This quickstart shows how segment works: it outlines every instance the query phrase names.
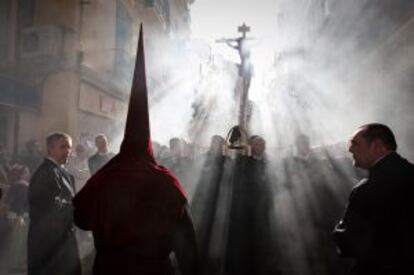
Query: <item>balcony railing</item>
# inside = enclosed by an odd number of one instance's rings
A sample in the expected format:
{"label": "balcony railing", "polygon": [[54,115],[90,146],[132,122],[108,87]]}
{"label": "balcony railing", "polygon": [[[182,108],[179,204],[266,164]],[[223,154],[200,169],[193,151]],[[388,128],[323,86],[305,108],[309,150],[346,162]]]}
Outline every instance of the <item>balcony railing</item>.
{"label": "balcony railing", "polygon": [[144,6],[153,10],[155,14],[161,22],[165,29],[168,26],[169,22],[169,5],[168,0],[144,0]]}

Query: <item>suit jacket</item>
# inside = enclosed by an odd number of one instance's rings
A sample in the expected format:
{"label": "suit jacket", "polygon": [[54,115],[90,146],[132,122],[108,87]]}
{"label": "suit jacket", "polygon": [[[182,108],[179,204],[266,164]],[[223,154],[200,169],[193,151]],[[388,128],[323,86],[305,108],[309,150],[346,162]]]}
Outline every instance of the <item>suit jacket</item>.
{"label": "suit jacket", "polygon": [[414,166],[394,152],[382,159],[370,169],[368,179],[363,180],[352,190],[347,208],[343,218],[333,233],[338,247],[343,256],[347,256],[356,259],[355,274],[400,274],[405,268],[409,268],[414,260],[412,250],[414,242],[412,227],[413,213],[410,206],[413,197],[414,171]]}
{"label": "suit jacket", "polygon": [[75,194],[74,183],[74,179],[72,175],[49,159],[45,159],[41,165],[32,176],[28,192],[30,221],[28,239],[28,256],[29,274],[49,274],[51,275],[80,274],[80,263],[78,250],[75,235],[75,229],[73,225],[73,214],[72,199]]}

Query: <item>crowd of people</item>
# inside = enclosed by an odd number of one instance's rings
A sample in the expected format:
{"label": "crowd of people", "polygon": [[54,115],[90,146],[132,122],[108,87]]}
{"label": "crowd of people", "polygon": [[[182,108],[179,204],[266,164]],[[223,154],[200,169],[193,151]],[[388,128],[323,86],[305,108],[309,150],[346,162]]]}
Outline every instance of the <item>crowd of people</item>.
{"label": "crowd of people", "polygon": [[[369,138],[380,143],[386,149],[374,162],[381,162],[381,157],[392,155],[397,158],[395,141],[388,147],[389,137],[378,129],[368,138],[362,134],[372,130],[368,126],[360,129],[351,141],[348,150],[353,154],[354,164],[344,144],[313,148],[308,135],[298,135],[294,143],[295,150],[290,154],[281,155],[268,149],[264,137],[252,134],[243,150],[231,150],[223,136],[213,135],[209,148],[203,148],[176,137],[170,139],[168,147],[153,141],[154,155],[158,162],[172,171],[180,181],[187,195],[197,238],[200,274],[336,274],[348,274],[351,262],[339,259],[337,251],[360,262],[358,274],[375,274],[368,272],[379,264],[377,256],[384,261],[392,261],[384,269],[395,270],[391,263],[404,262],[399,255],[409,249],[402,244],[394,251],[393,239],[384,235],[388,232],[411,239],[399,224],[407,227],[409,215],[408,206],[401,190],[412,191],[402,184],[412,180],[412,167],[408,163],[398,159],[401,165],[389,168],[399,183],[390,190],[385,183],[392,180],[390,175],[382,171],[372,176],[373,159],[367,159],[357,146]],[[46,265],[59,265],[64,275],[67,267],[61,265],[62,261],[72,266],[72,274],[82,274],[91,274],[95,254],[91,235],[75,228],[73,222],[73,210],[70,202],[87,181],[116,155],[109,150],[108,138],[101,133],[95,137],[96,152],[91,156],[83,145],[78,144],[71,155],[71,138],[60,132],[47,137],[45,155],[40,141],[32,140],[27,143],[25,154],[10,158],[7,148],[0,146],[0,172],[1,196],[0,221],[0,274],[27,271],[27,266],[36,274],[36,268],[42,269]],[[50,212],[48,218],[58,216],[55,232],[71,232],[69,237],[65,237],[66,254],[52,256],[39,252],[44,237],[32,237],[46,233],[43,224],[48,207],[45,203],[55,200],[59,202],[59,213]],[[361,169],[370,170],[369,181],[382,182],[383,186],[369,185],[364,181],[353,189],[356,184],[368,174]],[[385,199],[388,189],[396,194],[396,199]],[[53,183],[52,177],[59,177],[58,185],[45,186],[45,182]],[[370,255],[373,242],[380,255]],[[341,219],[350,192],[351,194],[345,216]],[[375,234],[380,234],[384,243],[379,243]],[[47,238],[62,238],[57,235],[49,234]],[[397,203],[397,199],[405,200],[402,206]],[[403,166],[405,174],[397,175]],[[387,221],[394,214],[392,225]],[[386,208],[390,205],[396,206],[390,210]],[[371,205],[367,200],[374,200]],[[59,184],[66,185],[63,189]]]}

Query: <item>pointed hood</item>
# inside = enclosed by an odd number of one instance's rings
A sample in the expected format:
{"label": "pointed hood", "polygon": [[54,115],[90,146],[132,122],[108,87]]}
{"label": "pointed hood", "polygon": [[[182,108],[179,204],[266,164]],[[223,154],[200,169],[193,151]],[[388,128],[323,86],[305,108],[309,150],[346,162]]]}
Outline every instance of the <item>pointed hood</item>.
{"label": "pointed hood", "polygon": [[[166,168],[157,164],[154,157],[151,143],[145,68],[142,26],[141,24],[136,61],[125,130],[124,137],[119,153],[94,174],[90,178],[85,185],[77,194],[73,200],[75,223],[81,228],[99,233],[100,241],[104,240],[109,246],[117,247],[121,244],[125,244],[136,238],[137,234],[149,235],[153,236],[153,232],[148,233],[142,225],[147,223],[148,211],[151,211],[146,207],[136,207],[147,204],[141,202],[145,194],[154,197],[156,202],[163,206],[167,201],[171,211],[179,211],[187,203],[186,194],[177,177]],[[132,210],[138,218],[132,224],[130,219],[124,215]],[[168,227],[161,224],[157,230]],[[154,230],[151,226],[149,230]]]}
{"label": "pointed hood", "polygon": [[136,157],[143,158],[155,163],[155,159],[153,155],[152,143],[150,135],[150,130],[149,113],[146,79],[143,34],[143,28],[141,23],[140,29],[137,53],[132,86],[125,130],[124,135],[124,139],[121,145],[120,151],[120,155],[130,155]]}

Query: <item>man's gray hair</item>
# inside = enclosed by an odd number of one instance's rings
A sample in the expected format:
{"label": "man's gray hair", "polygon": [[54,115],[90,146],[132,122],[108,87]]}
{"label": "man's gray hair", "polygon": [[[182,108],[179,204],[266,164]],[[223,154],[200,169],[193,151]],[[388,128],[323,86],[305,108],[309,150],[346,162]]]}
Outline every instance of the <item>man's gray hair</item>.
{"label": "man's gray hair", "polygon": [[51,148],[57,141],[64,138],[65,139],[70,140],[72,139],[70,135],[66,133],[62,132],[53,132],[48,135],[46,139],[46,144],[47,148]]}

